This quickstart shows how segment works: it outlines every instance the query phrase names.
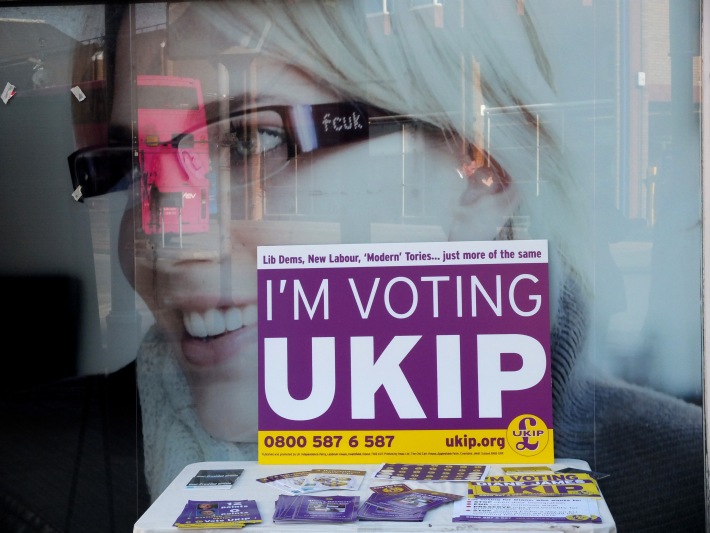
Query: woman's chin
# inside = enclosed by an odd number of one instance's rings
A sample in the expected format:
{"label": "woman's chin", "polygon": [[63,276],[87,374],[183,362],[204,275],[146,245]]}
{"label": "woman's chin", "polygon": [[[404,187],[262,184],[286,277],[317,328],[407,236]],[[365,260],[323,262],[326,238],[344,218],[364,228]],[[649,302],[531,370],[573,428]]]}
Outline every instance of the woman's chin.
{"label": "woman's chin", "polygon": [[230,442],[256,442],[258,422],[257,412],[258,384],[257,375],[243,376],[238,380],[215,383],[206,386],[193,389],[196,409],[199,420],[205,431],[218,440]]}

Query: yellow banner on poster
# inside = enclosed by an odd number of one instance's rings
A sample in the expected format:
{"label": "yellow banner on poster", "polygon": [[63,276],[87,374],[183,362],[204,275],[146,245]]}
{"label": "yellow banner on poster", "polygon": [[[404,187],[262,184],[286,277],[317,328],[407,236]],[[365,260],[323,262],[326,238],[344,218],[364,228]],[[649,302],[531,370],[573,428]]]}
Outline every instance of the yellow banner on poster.
{"label": "yellow banner on poster", "polygon": [[425,463],[554,463],[553,430],[549,429],[549,433],[533,455],[528,448],[519,446],[519,440],[512,436],[510,431],[488,429],[459,431],[450,430],[340,431],[260,431],[258,462],[264,464],[300,464],[313,463],[336,464],[393,462]]}

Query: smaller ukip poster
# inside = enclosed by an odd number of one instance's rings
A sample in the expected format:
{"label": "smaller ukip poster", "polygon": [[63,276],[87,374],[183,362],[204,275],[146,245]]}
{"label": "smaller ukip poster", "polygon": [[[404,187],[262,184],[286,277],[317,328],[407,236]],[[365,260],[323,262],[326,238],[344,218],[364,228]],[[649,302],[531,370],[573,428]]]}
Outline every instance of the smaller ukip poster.
{"label": "smaller ukip poster", "polygon": [[547,240],[501,241],[264,246],[258,248],[258,327],[259,339],[258,460],[265,464],[367,463],[554,463],[551,382],[549,285]]}

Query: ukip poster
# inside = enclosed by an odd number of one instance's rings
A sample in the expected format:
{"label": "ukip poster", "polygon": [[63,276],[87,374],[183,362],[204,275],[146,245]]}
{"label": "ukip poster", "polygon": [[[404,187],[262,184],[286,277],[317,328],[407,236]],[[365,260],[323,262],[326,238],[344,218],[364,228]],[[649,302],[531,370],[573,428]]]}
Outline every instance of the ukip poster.
{"label": "ukip poster", "polygon": [[550,320],[547,240],[499,241],[268,246],[258,247],[258,323],[259,339],[258,460],[265,464],[369,463],[554,463],[550,358]]}

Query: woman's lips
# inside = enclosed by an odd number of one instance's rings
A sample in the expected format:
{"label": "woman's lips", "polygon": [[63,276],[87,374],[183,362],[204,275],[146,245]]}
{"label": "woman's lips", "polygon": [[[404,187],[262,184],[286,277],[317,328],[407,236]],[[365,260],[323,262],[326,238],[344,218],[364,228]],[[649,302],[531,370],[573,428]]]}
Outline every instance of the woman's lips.
{"label": "woman's lips", "polygon": [[257,315],[257,305],[248,305],[241,307],[214,308],[201,312],[193,311],[184,313],[183,322],[186,333],[182,342],[182,352],[186,361],[194,366],[207,367],[222,364],[246,349],[247,345],[255,342]]}

